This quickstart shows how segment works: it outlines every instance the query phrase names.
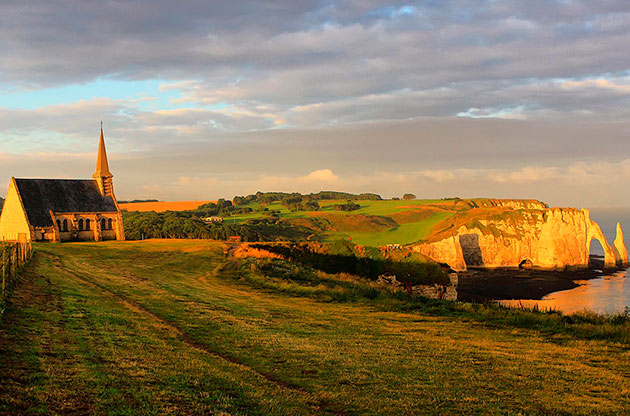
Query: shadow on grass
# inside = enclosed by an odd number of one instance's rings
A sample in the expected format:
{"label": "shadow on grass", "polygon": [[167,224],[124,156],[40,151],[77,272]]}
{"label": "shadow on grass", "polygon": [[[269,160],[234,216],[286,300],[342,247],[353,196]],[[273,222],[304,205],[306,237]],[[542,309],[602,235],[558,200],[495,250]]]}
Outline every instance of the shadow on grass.
{"label": "shadow on grass", "polygon": [[290,260],[330,274],[345,273],[354,275],[371,280],[377,280],[380,275],[395,275],[399,281],[408,283],[412,285],[425,284],[425,285],[438,284],[444,285],[449,284],[450,280],[439,264],[432,262],[421,262],[410,258],[403,261],[398,261],[382,257],[377,250],[373,252],[368,251],[365,256],[358,256],[354,253],[352,244],[337,243],[329,246],[330,253],[322,253],[313,251],[308,245],[291,245],[257,244],[252,245],[253,248],[269,251]]}

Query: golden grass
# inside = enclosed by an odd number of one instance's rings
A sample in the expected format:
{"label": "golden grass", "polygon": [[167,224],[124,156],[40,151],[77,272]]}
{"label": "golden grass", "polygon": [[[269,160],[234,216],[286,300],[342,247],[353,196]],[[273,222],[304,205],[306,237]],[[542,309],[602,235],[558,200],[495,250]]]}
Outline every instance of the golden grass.
{"label": "golden grass", "polygon": [[157,212],[174,211],[196,210],[201,205],[217,201],[163,201],[159,202],[150,202],[128,203],[119,204],[120,208],[129,211],[138,211],[140,212],[153,211]]}
{"label": "golden grass", "polygon": [[282,259],[283,257],[278,254],[265,250],[252,247],[247,244],[241,244],[233,253],[233,257],[238,259],[247,258],[256,258],[260,259],[265,258],[269,258]]}
{"label": "golden grass", "polygon": [[626,345],[542,334],[533,330],[487,326],[479,321],[414,312],[383,311],[368,303],[325,302],[253,286],[235,269],[224,268],[226,244],[216,242],[155,240],[141,243],[112,242],[39,246],[28,275],[16,289],[16,296],[0,331],[0,413],[183,414],[254,414],[283,415],[333,414],[364,415],[465,414],[603,415],[627,414],[630,409],[630,354]]}

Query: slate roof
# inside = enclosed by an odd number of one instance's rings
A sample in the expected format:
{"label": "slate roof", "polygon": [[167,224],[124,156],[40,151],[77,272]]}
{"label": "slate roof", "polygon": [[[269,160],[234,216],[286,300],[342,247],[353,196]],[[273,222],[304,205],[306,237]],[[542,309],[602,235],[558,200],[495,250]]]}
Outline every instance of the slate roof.
{"label": "slate roof", "polygon": [[95,180],[39,179],[15,179],[16,184],[30,223],[33,227],[48,227],[53,225],[49,211],[58,212],[117,212],[116,205],[111,197],[102,196]]}

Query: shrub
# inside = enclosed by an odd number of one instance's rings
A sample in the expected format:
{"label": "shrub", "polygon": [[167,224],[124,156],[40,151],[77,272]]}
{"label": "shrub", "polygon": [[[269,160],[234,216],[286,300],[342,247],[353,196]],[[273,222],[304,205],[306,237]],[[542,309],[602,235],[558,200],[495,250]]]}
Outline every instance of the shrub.
{"label": "shrub", "polygon": [[359,254],[359,247],[346,240],[340,240],[324,246],[325,253],[313,251],[308,245],[285,245],[257,244],[252,247],[278,254],[287,259],[295,261],[330,274],[347,273],[373,280],[378,279],[382,274],[395,275],[399,281],[410,285],[427,284],[449,284],[449,278],[437,263],[426,261],[422,262],[413,257],[402,259],[397,261],[383,257],[378,250],[365,250],[362,246]]}
{"label": "shrub", "polygon": [[340,204],[336,204],[332,206],[333,209],[339,211],[352,211],[360,209],[362,207],[358,204],[350,201],[345,202],[347,203]]}
{"label": "shrub", "polygon": [[232,204],[235,206],[241,205],[245,205],[249,203],[250,201],[244,197],[240,196],[235,196],[232,201]]}

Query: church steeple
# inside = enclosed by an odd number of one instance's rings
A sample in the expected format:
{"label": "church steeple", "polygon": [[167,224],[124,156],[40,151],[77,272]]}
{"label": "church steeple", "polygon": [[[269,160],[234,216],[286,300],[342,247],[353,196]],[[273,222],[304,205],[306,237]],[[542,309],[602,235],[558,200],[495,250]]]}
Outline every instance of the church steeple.
{"label": "church steeple", "polygon": [[102,123],[101,121],[100,141],[99,144],[98,154],[97,158],[96,171],[93,177],[99,176],[102,177],[113,177],[112,173],[109,171],[109,167],[104,139]]}
{"label": "church steeple", "polygon": [[113,189],[113,174],[110,172],[108,162],[104,138],[102,123],[101,124],[100,139],[95,173],[91,176],[97,181],[100,191],[105,196],[109,196],[115,199]]}

